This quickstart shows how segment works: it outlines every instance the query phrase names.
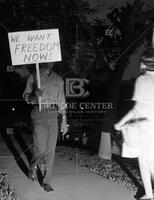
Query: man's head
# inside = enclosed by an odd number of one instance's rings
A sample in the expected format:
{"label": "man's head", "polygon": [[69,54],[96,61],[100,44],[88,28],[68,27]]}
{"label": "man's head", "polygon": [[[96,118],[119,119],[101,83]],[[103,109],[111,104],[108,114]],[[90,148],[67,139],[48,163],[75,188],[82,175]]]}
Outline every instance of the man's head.
{"label": "man's head", "polygon": [[52,71],[53,67],[55,63],[54,62],[50,62],[48,63],[40,63],[40,71],[43,72],[48,71]]}
{"label": "man's head", "polygon": [[142,54],[141,59],[140,69],[143,71],[154,71],[154,49],[153,48],[149,48]]}

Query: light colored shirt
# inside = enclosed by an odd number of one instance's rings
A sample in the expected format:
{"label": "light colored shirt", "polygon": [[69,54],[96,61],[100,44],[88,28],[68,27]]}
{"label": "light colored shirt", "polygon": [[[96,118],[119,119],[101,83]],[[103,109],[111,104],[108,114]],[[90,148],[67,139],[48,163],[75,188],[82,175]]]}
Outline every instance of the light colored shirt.
{"label": "light colored shirt", "polygon": [[132,99],[137,102],[136,103],[134,108],[139,116],[140,117],[146,117],[151,120],[154,121],[154,72],[148,72],[148,71],[143,75],[139,76],[136,81],[135,86],[133,97]]}
{"label": "light colored shirt", "polygon": [[145,104],[147,101],[148,105],[150,103],[154,104],[154,72],[148,72],[148,71],[143,75],[139,76],[136,81],[135,86],[133,97],[132,99],[135,101],[143,101]]}
{"label": "light colored shirt", "polygon": [[[53,72],[49,76],[45,73],[40,73],[40,81],[42,94],[41,99],[41,104],[48,106],[49,105],[57,105],[60,109],[64,109],[67,107],[66,104],[64,92],[64,82],[63,80],[57,73]],[[36,85],[36,79],[34,74],[31,74],[28,79],[27,82],[27,84],[25,90],[23,94],[23,98],[25,99],[27,103],[29,103],[28,98],[31,93],[33,93],[34,89],[34,88]],[[32,104],[36,104],[38,102],[29,102]]]}

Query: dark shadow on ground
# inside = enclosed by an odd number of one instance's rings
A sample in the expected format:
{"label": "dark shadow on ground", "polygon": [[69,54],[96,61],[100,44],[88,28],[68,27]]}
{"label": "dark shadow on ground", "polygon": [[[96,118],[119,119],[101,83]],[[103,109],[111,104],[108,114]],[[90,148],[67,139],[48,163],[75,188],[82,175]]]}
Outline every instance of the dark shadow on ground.
{"label": "dark shadow on ground", "polygon": [[20,154],[17,150],[11,139],[10,135],[7,134],[4,128],[3,128],[1,132],[1,134],[7,146],[12,153],[14,157],[16,162],[25,175],[28,177],[28,172],[29,170],[27,166],[23,160]]}
{"label": "dark shadow on ground", "polygon": [[[26,141],[25,140],[22,136],[23,130],[21,129],[17,129],[14,134],[14,136],[19,145],[27,159],[30,165],[30,161],[32,160],[32,154],[31,150],[32,144],[31,147],[27,145]],[[42,185],[43,180],[44,176],[43,178],[40,168],[39,170],[39,165],[37,168],[37,180],[40,185]],[[26,134],[30,134],[32,137],[32,133],[29,133],[27,130]]]}
{"label": "dark shadow on ground", "polygon": [[[28,176],[29,170],[29,166],[27,166],[21,156],[21,155],[16,148],[14,142],[13,144],[13,140],[10,138],[14,137],[18,143],[20,147],[27,159],[30,164],[31,158],[32,160],[32,155],[31,151],[26,143],[26,142],[19,131],[17,131],[12,135],[7,134],[5,128],[3,128],[1,132],[1,134],[7,146],[12,153],[14,157],[16,162],[25,175],[29,178],[29,174]],[[39,168],[38,167],[37,174],[37,178],[40,185],[42,184],[43,178],[43,177]]]}
{"label": "dark shadow on ground", "polygon": [[14,136],[19,145],[21,149],[25,155],[29,163],[30,163],[30,162],[32,158],[32,153],[30,149],[31,148],[27,146],[29,145],[27,145],[25,140],[23,139],[21,131],[17,130],[16,130],[14,134]]}
{"label": "dark shadow on ground", "polygon": [[[31,149],[27,144],[25,140],[22,136],[22,134],[23,130],[21,129],[17,129],[14,134],[14,136],[20,147],[27,159],[30,165],[30,161],[32,160],[32,154]],[[43,181],[43,177],[41,173],[41,171],[38,167],[37,174],[37,179],[39,184],[41,185]],[[32,137],[32,133],[30,133],[31,135]],[[29,134],[28,131],[27,134]]]}

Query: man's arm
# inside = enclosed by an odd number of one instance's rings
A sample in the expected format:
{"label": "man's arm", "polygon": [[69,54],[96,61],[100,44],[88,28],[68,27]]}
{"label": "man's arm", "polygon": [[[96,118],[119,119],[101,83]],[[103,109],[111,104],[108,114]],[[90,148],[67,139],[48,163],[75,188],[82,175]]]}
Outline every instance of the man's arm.
{"label": "man's arm", "polygon": [[63,133],[63,135],[67,133],[68,130],[67,125],[67,117],[66,110],[67,106],[65,98],[64,89],[64,84],[63,79],[60,84],[58,98],[58,105],[59,113],[60,113],[62,117],[61,130]]}
{"label": "man's arm", "polygon": [[37,103],[37,97],[35,93],[33,93],[33,89],[34,79],[33,75],[31,74],[28,78],[25,90],[23,94],[23,97],[28,104],[33,104]]}
{"label": "man's arm", "polygon": [[59,86],[58,99],[58,106],[59,112],[62,116],[63,117],[67,116],[66,115],[66,110],[67,106],[64,92],[64,81],[61,79]]}

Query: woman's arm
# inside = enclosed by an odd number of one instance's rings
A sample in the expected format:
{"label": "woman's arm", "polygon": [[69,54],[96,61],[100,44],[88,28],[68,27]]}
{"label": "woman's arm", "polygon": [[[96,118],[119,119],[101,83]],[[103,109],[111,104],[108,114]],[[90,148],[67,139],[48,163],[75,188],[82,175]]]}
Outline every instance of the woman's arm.
{"label": "woman's arm", "polygon": [[114,126],[116,130],[120,130],[123,125],[129,120],[133,118],[137,118],[136,114],[136,110],[138,110],[142,109],[142,103],[141,105],[140,101],[144,95],[142,90],[144,81],[142,76],[141,76],[137,78],[135,84],[134,91],[133,95],[132,100],[135,101],[135,105],[133,107],[119,122],[114,125],[116,126]]}
{"label": "woman's arm", "polygon": [[121,130],[122,126],[129,120],[135,117],[134,112],[134,108],[128,112],[119,122],[114,125],[115,129],[117,130]]}

